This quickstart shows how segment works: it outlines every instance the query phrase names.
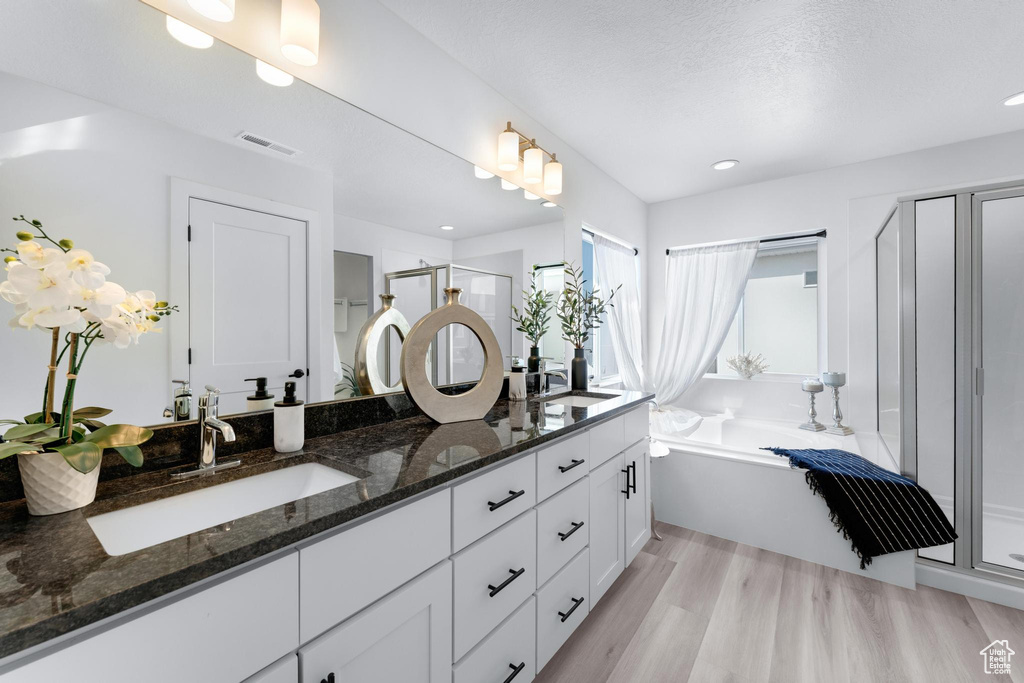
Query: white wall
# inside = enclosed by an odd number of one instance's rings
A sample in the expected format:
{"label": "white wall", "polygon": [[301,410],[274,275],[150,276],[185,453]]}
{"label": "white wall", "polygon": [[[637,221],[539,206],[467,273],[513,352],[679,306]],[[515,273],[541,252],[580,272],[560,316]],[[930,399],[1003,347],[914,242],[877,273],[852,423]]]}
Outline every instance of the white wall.
{"label": "white wall", "polygon": [[[332,176],[227,145],[133,114],[113,109],[33,83],[5,76],[5,99],[18,95],[20,111],[28,120],[53,122],[0,134],[0,216],[6,217],[0,242],[11,243],[15,227],[8,217],[19,214],[38,219],[57,236],[70,238],[112,268],[110,279],[131,290],[151,289],[163,297],[169,293],[170,179],[175,177],[313,210],[326,217],[333,214]],[[182,313],[163,321],[164,333],[144,336],[138,345],[121,351],[109,346],[93,347],[85,363],[76,392],[76,405],[98,405],[116,409],[111,420],[147,425],[163,421],[159,412],[171,402],[169,326],[187,324],[187,302],[181,301]],[[3,354],[6,359],[0,394],[0,415],[19,417],[37,409],[35,396],[41,396],[48,356],[48,343],[42,331],[11,331],[3,335]],[[329,299],[331,286],[329,270],[323,282]],[[328,229],[324,238],[327,250],[333,237]],[[87,113],[66,119],[68,111]],[[322,327],[328,341],[330,322]],[[32,112],[36,101],[47,104]]]}
{"label": "white wall", "polygon": [[[874,235],[898,196],[921,191],[1020,178],[1024,173],[1024,130],[812,173],[654,204],[649,209],[649,327],[653,358],[661,352],[660,338],[665,307],[664,276],[666,247],[687,244],[827,228],[824,280],[818,275],[827,300],[827,366],[834,370],[848,370],[850,386],[844,391],[844,412],[854,428],[875,430],[875,366]],[[771,382],[703,379],[680,403],[709,411],[726,406],[745,414],[802,421],[807,406],[798,386]]]}

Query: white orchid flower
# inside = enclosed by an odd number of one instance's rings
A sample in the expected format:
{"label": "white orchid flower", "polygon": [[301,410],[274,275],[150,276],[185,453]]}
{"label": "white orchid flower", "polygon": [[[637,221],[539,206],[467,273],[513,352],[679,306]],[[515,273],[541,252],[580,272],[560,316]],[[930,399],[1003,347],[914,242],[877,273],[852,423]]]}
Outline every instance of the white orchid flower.
{"label": "white orchid flower", "polygon": [[128,295],[122,286],[112,282],[106,282],[94,290],[79,286],[73,287],[71,293],[71,305],[84,310],[90,322],[99,321],[114,314],[114,307],[123,302]]}
{"label": "white orchid flower", "polygon": [[5,281],[0,284],[0,297],[6,301],[17,306],[27,303],[28,296],[20,290],[12,283]]}
{"label": "white orchid flower", "polygon": [[31,328],[36,326],[46,329],[61,327],[71,332],[82,332],[85,328],[86,324],[80,311],[74,308],[60,308],[44,307],[46,308],[29,309],[21,316],[18,322],[22,327]]}
{"label": "white orchid flower", "polygon": [[99,288],[105,281],[105,276],[112,272],[105,264],[95,261],[91,253],[83,249],[72,249],[64,255],[63,267],[71,273],[74,280],[82,287],[95,290]]}
{"label": "white orchid flower", "polygon": [[25,301],[31,309],[51,308],[55,309],[67,307],[70,303],[69,280],[66,276],[54,278],[41,271],[23,264],[19,264],[8,271],[8,281],[10,287],[5,289],[10,293],[12,289],[25,297]]}
{"label": "white orchid flower", "polygon": [[18,243],[17,248],[19,260],[24,264],[32,268],[41,269],[56,263],[62,262],[64,254],[58,249],[54,248],[45,248],[38,242],[31,240]]}

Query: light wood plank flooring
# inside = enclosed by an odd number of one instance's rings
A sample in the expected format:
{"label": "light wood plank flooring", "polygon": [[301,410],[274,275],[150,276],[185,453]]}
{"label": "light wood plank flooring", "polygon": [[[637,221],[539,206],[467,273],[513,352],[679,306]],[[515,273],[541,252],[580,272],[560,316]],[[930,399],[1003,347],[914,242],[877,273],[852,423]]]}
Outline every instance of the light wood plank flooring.
{"label": "light wood plank flooring", "polygon": [[984,674],[980,650],[995,639],[1008,639],[1020,654],[1013,664],[1012,682],[1024,683],[1024,612],[923,586],[914,591],[666,524],[656,524],[663,541],[651,540],[538,677],[537,683],[661,682],[686,683],[797,683],[924,682],[933,683],[1006,680]]}

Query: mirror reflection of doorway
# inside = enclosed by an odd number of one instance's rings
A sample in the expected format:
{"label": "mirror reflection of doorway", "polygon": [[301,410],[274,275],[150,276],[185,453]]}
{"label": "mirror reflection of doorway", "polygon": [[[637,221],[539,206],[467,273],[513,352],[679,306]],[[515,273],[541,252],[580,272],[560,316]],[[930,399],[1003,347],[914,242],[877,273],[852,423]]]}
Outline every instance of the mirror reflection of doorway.
{"label": "mirror reflection of doorway", "polygon": [[354,367],[354,361],[360,329],[376,309],[373,292],[373,265],[371,256],[341,251],[334,251],[334,395],[336,399],[349,398],[360,395]]}

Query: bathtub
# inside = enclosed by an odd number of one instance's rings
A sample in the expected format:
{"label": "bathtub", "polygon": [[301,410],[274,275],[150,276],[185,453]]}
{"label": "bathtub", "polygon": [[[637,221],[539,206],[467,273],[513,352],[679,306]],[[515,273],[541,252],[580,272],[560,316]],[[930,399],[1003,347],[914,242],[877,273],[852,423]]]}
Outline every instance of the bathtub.
{"label": "bathtub", "polygon": [[677,432],[661,433],[652,421],[652,437],[669,447],[669,455],[651,460],[652,497],[657,520],[910,588],[915,586],[915,550],[878,556],[866,570],[860,570],[858,557],[829,520],[827,504],[811,492],[804,478],[805,470],[791,468],[786,458],[759,449],[770,446],[797,448],[837,448],[857,453],[883,467],[898,472],[898,467],[874,433],[858,433],[849,437],[799,430],[796,423],[740,417],[729,414],[701,414],[699,422]]}

